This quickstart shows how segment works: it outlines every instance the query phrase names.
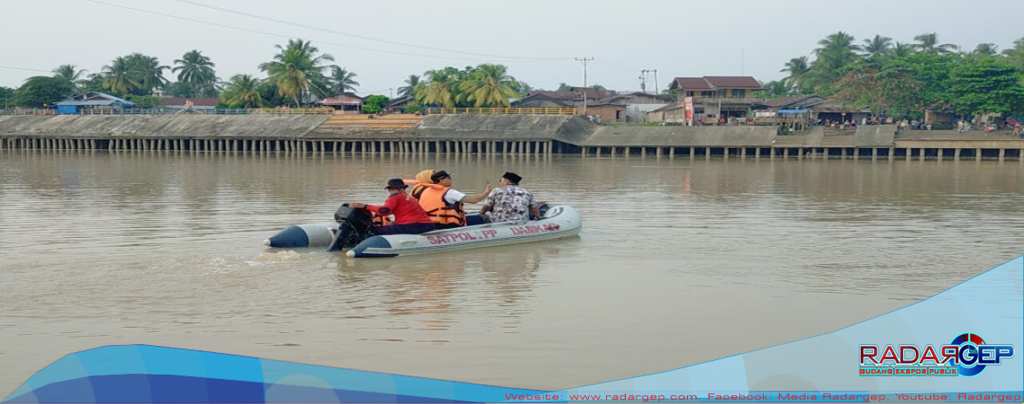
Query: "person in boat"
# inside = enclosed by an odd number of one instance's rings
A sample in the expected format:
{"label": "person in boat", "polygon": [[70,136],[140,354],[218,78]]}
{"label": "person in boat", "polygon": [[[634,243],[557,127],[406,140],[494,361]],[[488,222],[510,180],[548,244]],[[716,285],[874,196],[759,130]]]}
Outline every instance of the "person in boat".
{"label": "person in boat", "polygon": [[531,192],[519,186],[522,177],[512,172],[506,172],[501,178],[499,187],[494,190],[486,199],[480,212],[484,214],[489,213],[491,223],[504,222],[513,222],[520,224],[530,221],[531,217],[539,220],[541,216],[539,206]]}
{"label": "person in boat", "polygon": [[404,190],[409,186],[401,179],[390,179],[385,188],[390,194],[383,204],[379,206],[360,203],[348,203],[349,207],[357,209],[365,209],[380,216],[394,215],[394,223],[382,226],[373,226],[371,231],[376,234],[417,234],[435,230],[434,222],[427,215],[416,200]]}
{"label": "person in boat", "polygon": [[445,229],[466,226],[467,220],[464,208],[464,203],[479,203],[491,192],[492,186],[488,183],[484,192],[474,195],[468,195],[452,188],[452,176],[444,170],[434,172],[431,176],[431,181],[436,186],[428,186],[422,192],[419,199],[420,205],[438,229]]}
{"label": "person in boat", "polygon": [[434,172],[434,170],[423,170],[416,175],[414,180],[405,180],[405,183],[413,186],[410,195],[418,200],[419,200],[423,190],[427,188],[432,183],[431,176]]}

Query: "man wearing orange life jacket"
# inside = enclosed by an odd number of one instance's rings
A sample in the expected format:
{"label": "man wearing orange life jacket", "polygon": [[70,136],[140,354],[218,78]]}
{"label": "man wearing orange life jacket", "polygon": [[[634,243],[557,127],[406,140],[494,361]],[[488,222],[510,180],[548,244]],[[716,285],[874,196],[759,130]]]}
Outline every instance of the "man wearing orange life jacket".
{"label": "man wearing orange life jacket", "polygon": [[436,185],[426,187],[422,192],[419,199],[420,205],[438,229],[466,226],[466,215],[464,209],[464,203],[477,203],[483,200],[493,189],[488,182],[485,191],[479,194],[470,196],[452,188],[452,182],[451,175],[442,170],[431,174],[431,180]]}

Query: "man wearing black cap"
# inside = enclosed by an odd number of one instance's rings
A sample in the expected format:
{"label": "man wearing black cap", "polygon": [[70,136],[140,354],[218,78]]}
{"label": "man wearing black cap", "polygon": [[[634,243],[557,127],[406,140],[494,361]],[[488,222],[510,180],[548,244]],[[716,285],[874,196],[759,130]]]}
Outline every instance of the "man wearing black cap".
{"label": "man wearing black cap", "polygon": [[431,174],[432,183],[439,185],[427,188],[420,194],[419,201],[420,205],[426,213],[439,228],[449,228],[467,226],[467,221],[463,203],[477,203],[483,200],[491,191],[493,187],[488,183],[484,192],[476,195],[467,195],[453,188],[451,175],[443,170]]}
{"label": "man wearing black cap", "polygon": [[349,208],[363,208],[382,216],[394,214],[395,220],[393,224],[385,226],[379,226],[372,228],[375,234],[417,234],[435,230],[434,224],[421,207],[417,201],[405,192],[407,186],[402,179],[390,179],[385,188],[390,194],[382,206],[368,205],[360,203],[350,203]]}
{"label": "man wearing black cap", "polygon": [[501,177],[500,187],[494,190],[486,199],[481,210],[481,215],[490,211],[490,219],[491,223],[506,222],[526,223],[530,218],[531,212],[533,217],[538,219],[541,217],[538,206],[531,192],[519,186],[520,176],[511,172],[507,172]]}

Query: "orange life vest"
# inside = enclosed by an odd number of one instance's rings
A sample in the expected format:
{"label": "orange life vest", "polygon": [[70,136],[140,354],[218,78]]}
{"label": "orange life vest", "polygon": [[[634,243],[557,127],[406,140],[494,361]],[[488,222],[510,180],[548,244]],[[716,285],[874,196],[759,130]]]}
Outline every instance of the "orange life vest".
{"label": "orange life vest", "polygon": [[442,225],[449,225],[466,226],[466,219],[462,202],[450,206],[443,198],[450,188],[436,185],[425,187],[421,193],[419,200],[420,205],[435,224]]}
{"label": "orange life vest", "polygon": [[391,221],[389,220],[387,215],[384,215],[374,214],[372,218],[372,221],[375,226],[386,226],[391,224]]}

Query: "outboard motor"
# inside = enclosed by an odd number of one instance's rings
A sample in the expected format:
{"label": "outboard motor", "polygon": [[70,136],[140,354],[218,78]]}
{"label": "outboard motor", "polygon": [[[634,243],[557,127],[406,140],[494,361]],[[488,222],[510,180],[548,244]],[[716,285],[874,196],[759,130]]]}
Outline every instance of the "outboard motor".
{"label": "outboard motor", "polygon": [[353,247],[367,238],[371,237],[373,233],[372,229],[374,225],[372,217],[368,211],[364,209],[357,209],[349,207],[347,203],[341,205],[336,212],[334,216],[335,220],[339,223],[340,227],[336,238],[328,249],[328,252],[338,251],[346,247]]}

